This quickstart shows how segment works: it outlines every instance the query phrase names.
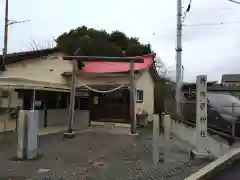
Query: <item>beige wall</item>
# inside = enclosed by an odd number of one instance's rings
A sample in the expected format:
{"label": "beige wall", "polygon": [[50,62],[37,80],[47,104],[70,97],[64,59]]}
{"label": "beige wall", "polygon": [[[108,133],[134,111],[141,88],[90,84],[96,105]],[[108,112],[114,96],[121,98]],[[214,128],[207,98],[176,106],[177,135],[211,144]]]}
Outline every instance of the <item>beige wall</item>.
{"label": "beige wall", "polygon": [[141,103],[136,103],[136,113],[141,109],[145,109],[149,114],[153,114],[154,112],[154,83],[152,78],[148,70],[145,70],[142,75],[136,82],[136,89],[143,90],[143,102]]}
{"label": "beige wall", "polygon": [[60,53],[54,53],[46,57],[42,57],[34,59],[26,60],[24,60],[20,62],[7,65],[7,71],[1,73],[0,78],[9,78],[13,79],[13,77],[16,78],[14,77],[21,79],[21,82],[24,83],[24,79],[28,80],[28,83],[26,80],[25,83],[28,84],[32,81],[41,82],[45,82],[54,85],[66,85],[66,81],[64,77],[62,77],[62,73],[67,71],[71,71],[72,67],[71,62],[69,61],[65,61],[61,59],[62,54]]}

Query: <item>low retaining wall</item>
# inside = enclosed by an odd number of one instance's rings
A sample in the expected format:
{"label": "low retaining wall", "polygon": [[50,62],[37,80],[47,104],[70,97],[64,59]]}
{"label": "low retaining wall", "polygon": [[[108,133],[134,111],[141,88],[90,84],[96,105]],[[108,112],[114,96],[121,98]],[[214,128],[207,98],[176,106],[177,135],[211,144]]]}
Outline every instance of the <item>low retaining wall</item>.
{"label": "low retaining wall", "polygon": [[[60,109],[56,110],[47,110],[47,126],[66,125],[68,125],[68,109]],[[89,121],[89,111],[83,110],[75,110],[73,126],[73,128],[77,128],[77,129],[81,128],[85,128],[88,127]],[[44,126],[45,113],[43,110],[39,110],[39,128],[43,128]]]}
{"label": "low retaining wall", "polygon": [[238,148],[235,149],[230,151],[224,155],[220,157],[216,160],[211,163],[198,171],[195,173],[184,179],[187,180],[205,180],[210,179],[215,175],[226,168],[226,167],[231,165],[235,160],[239,159],[240,153],[240,149]]}
{"label": "low retaining wall", "polygon": [[113,127],[121,127],[130,128],[131,125],[130,124],[120,123],[109,122],[105,122],[91,121],[91,124],[89,125],[94,126],[98,126]]}
{"label": "low retaining wall", "polygon": [[[47,127],[52,126],[67,126],[68,124],[68,109],[57,109],[55,110],[47,110]],[[88,128],[89,126],[90,112],[86,110],[75,110],[73,126],[72,125],[73,129],[79,129]],[[5,114],[0,115],[0,131],[3,131],[5,120],[7,123],[7,130],[15,130],[17,123],[16,119],[13,119],[9,120],[9,115],[5,113]],[[38,111],[39,119],[38,125],[40,130],[41,129],[44,128],[45,111],[43,110],[36,110]]]}
{"label": "low retaining wall", "polygon": [[[172,133],[172,134],[176,135],[179,139],[185,142],[190,144],[191,146],[195,147],[196,143],[196,140],[195,127],[191,127],[179,121],[171,119]],[[205,145],[206,149],[206,152],[208,152],[212,154],[213,156],[218,157],[222,156],[224,154],[228,151],[229,151],[230,147],[227,142],[220,138],[216,138],[209,134],[208,133],[207,140]]]}
{"label": "low retaining wall", "polygon": [[78,110],[76,111],[75,112],[75,120],[74,118],[73,128],[80,129],[87,128],[89,127],[90,113],[89,111],[85,110]]}
{"label": "low retaining wall", "polygon": [[[205,180],[210,179],[218,173],[227,167],[228,167],[234,162],[238,159],[240,158],[240,142],[238,141],[234,141],[234,144],[229,145],[229,142],[220,136],[211,134],[208,133],[207,137],[206,144],[204,144],[206,152],[207,153],[209,153],[214,156],[218,158],[217,159],[211,163],[185,179],[186,180]],[[171,125],[171,131],[172,135],[177,137],[177,138],[185,143],[182,144],[187,145],[191,145],[188,147],[194,148],[192,149],[193,151],[196,146],[196,128],[190,125],[185,122],[182,122],[178,120],[174,120],[170,118]],[[165,122],[164,125],[166,124]]]}

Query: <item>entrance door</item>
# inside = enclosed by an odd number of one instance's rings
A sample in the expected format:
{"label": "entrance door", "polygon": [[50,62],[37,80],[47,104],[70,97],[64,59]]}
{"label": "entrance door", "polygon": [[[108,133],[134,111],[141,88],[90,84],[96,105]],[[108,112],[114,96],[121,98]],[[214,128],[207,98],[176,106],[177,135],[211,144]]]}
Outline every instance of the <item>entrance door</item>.
{"label": "entrance door", "polygon": [[121,90],[117,91],[115,91],[111,93],[104,94],[102,104],[103,108],[104,108],[102,116],[104,118],[126,118],[129,113],[129,108],[127,100],[128,99],[128,95],[127,91]]}
{"label": "entrance door", "polygon": [[109,93],[102,94],[98,93],[93,93],[93,103],[91,111],[93,119],[95,120],[106,121],[118,121],[117,119],[121,120],[122,121],[125,119],[129,119],[129,91],[127,90],[120,90]]}

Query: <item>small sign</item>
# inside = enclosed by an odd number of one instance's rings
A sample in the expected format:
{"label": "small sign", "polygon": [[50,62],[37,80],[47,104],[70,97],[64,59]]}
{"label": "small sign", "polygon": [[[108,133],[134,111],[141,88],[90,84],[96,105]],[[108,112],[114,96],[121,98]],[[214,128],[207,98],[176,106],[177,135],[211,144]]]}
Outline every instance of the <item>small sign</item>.
{"label": "small sign", "polygon": [[89,92],[87,91],[76,91],[76,92],[75,96],[80,97],[89,97]]}
{"label": "small sign", "polygon": [[99,97],[98,96],[94,96],[93,100],[93,104],[98,105],[99,101]]}
{"label": "small sign", "polygon": [[196,146],[197,150],[199,153],[203,153],[206,151],[205,149],[207,134],[207,76],[203,75],[199,75],[201,76],[197,76],[196,82],[197,86],[196,93],[196,110],[197,114],[196,119]]}
{"label": "small sign", "polygon": [[35,101],[34,104],[35,107],[38,107],[42,105],[42,101]]}

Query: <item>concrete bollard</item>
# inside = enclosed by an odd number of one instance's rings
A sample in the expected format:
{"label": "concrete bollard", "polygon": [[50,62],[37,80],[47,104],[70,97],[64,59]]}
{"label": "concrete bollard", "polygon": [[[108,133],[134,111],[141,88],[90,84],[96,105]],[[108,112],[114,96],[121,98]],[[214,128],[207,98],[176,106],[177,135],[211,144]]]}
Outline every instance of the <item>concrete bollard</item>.
{"label": "concrete bollard", "polygon": [[152,147],[153,151],[153,161],[154,165],[158,165],[157,164],[159,161],[159,115],[154,114],[153,119],[153,138],[152,143],[153,149]]}
{"label": "concrete bollard", "polygon": [[28,112],[28,126],[27,143],[27,159],[31,159],[35,158],[38,154],[38,124],[39,118],[38,111],[32,110]]}
{"label": "concrete bollard", "polygon": [[19,112],[18,125],[18,144],[17,155],[17,159],[26,160],[28,160],[36,158],[38,154],[38,112],[33,110],[29,111],[24,110],[20,110]]}
{"label": "concrete bollard", "polygon": [[171,119],[170,115],[165,115],[164,118],[164,136],[165,140],[164,147],[164,162],[168,162],[167,161],[169,158],[170,149],[171,144],[170,140],[171,142]]}
{"label": "concrete bollard", "polygon": [[26,112],[24,110],[20,110],[18,120],[18,127],[17,131],[18,135],[18,139],[17,154],[17,158],[19,159],[23,159],[25,156],[25,152],[24,148],[26,143],[26,130],[25,132],[26,127],[24,126],[26,126],[27,116]]}

